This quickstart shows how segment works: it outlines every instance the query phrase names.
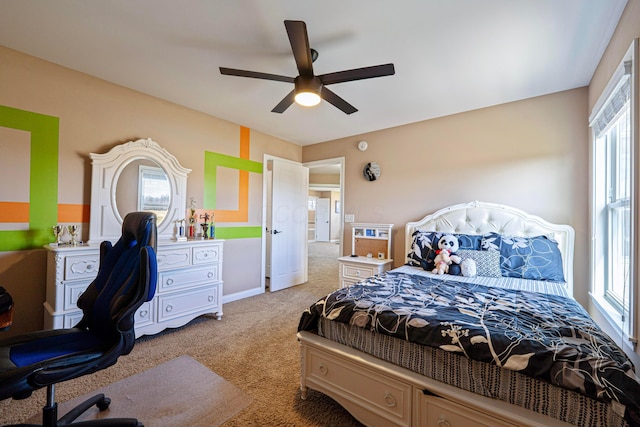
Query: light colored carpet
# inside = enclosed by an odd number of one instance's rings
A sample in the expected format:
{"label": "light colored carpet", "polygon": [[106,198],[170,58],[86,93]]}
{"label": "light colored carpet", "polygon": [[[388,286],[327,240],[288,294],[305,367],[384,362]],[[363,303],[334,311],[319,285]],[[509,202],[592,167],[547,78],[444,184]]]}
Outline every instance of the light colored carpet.
{"label": "light colored carpet", "polygon": [[[212,316],[201,316],[186,326],[148,337],[138,339],[132,353],[120,358],[115,365],[102,371],[63,383],[56,387],[56,398],[62,402],[154,367],[177,357],[188,355],[238,388],[254,399],[247,407],[224,423],[222,427],[271,426],[333,426],[362,426],[335,401],[317,392],[309,391],[306,401],[300,399],[300,353],[296,335],[301,312],[319,299],[338,287],[338,246],[334,243],[315,243],[309,245],[309,282],[282,291],[266,293],[225,304],[223,318],[219,321]],[[23,421],[39,411],[45,402],[45,389],[40,389],[31,398],[15,401],[8,399],[0,402],[0,424]],[[182,389],[175,389],[176,394],[182,393]]]}
{"label": "light colored carpet", "polygon": [[[252,398],[238,388],[188,356],[181,356],[135,375],[129,377],[59,405],[58,414],[62,415],[88,398],[98,393],[103,393],[112,400],[110,407],[104,411],[100,411],[94,406],[76,420],[80,421],[108,418],[136,418],[147,427],[173,427],[177,426],[206,427],[218,426],[239,412],[251,403]],[[32,417],[31,422],[40,422],[41,414]]]}

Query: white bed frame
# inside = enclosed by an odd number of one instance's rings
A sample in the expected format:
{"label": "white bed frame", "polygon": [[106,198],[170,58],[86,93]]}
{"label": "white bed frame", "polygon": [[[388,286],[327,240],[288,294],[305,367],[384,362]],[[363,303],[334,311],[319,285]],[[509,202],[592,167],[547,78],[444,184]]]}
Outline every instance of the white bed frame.
{"label": "white bed frame", "polygon": [[[363,424],[370,426],[437,426],[441,427],[470,426],[568,426],[568,424],[508,403],[478,395],[431,379],[349,347],[331,341],[310,332],[303,331],[298,334],[301,350],[301,396],[305,400],[308,387],[321,392],[335,400]],[[407,223],[405,231],[405,255],[411,251],[412,235],[416,229],[464,234],[484,234],[492,231],[505,235],[527,237],[546,235],[557,241],[563,257],[563,266],[569,294],[573,295],[573,270],[574,230],[571,226],[553,224],[515,208],[501,205],[476,201],[447,207],[425,217],[419,221]]]}

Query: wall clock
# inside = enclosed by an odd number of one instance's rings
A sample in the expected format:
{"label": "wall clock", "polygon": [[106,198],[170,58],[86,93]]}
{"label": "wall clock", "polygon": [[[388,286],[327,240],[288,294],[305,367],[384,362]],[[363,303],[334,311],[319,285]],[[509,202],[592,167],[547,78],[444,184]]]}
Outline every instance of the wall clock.
{"label": "wall clock", "polygon": [[365,166],[363,170],[363,174],[365,178],[369,181],[373,181],[377,180],[380,176],[381,172],[380,166],[375,162],[370,162],[365,165]]}

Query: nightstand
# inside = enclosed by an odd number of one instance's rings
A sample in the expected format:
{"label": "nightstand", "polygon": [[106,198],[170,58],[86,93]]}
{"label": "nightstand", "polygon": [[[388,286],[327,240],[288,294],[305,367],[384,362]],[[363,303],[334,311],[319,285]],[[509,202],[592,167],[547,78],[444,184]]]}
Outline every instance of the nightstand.
{"label": "nightstand", "polygon": [[345,287],[371,276],[379,274],[390,269],[393,261],[392,259],[383,259],[371,258],[364,256],[350,257],[352,256],[344,256],[339,258],[339,274],[340,288]]}

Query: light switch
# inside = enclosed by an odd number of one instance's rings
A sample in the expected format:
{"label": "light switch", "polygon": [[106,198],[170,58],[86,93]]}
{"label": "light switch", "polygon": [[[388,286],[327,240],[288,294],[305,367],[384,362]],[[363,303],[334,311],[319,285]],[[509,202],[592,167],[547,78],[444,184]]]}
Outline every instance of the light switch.
{"label": "light switch", "polygon": [[345,214],[344,219],[345,223],[351,223],[355,221],[355,215],[353,214]]}

